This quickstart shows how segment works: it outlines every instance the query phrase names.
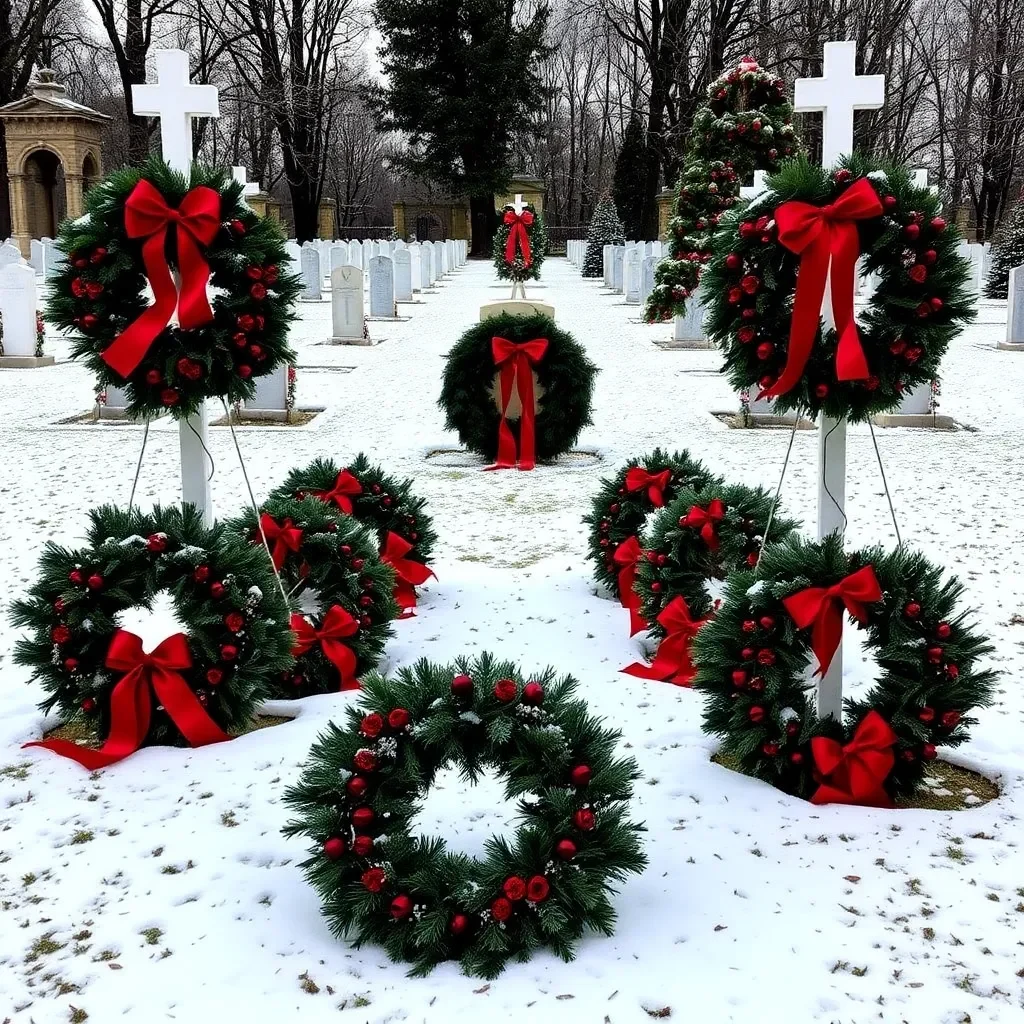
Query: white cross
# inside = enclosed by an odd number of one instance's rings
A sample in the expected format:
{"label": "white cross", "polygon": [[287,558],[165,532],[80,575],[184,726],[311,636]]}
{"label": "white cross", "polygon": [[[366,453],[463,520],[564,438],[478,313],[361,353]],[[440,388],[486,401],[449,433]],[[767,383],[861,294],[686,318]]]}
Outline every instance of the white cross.
{"label": "white cross", "polygon": [[245,166],[232,166],[232,178],[243,186],[242,191],[243,196],[254,196],[259,194],[260,188],[260,182],[247,182],[247,172]]}
{"label": "white cross", "polygon": [[515,194],[514,201],[511,205],[517,215],[521,215],[527,204],[524,202],[522,194]]}
{"label": "white cross", "polygon": [[154,116],[160,119],[162,155],[169,166],[187,176],[193,159],[192,148],[191,122],[194,117],[206,116],[219,117],[218,89],[213,85],[190,85],[188,54],[182,50],[169,49],[156,51],[157,85],[132,85],[133,113],[144,116]]}
{"label": "white cross", "polygon": [[913,170],[913,182],[916,187],[921,188],[929,188],[932,195],[938,195],[939,191],[938,186],[929,186],[928,181],[928,177],[929,173],[927,168],[921,168]]}
{"label": "white cross", "polygon": [[766,189],[767,173],[763,170],[758,169],[754,171],[752,186],[742,186],[740,189],[740,195],[742,199],[750,201],[761,195]]}

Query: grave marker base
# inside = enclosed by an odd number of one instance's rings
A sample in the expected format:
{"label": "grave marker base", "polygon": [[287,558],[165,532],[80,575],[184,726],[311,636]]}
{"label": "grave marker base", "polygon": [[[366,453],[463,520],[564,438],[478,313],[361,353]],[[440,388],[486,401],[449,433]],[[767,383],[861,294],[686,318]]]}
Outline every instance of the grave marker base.
{"label": "grave marker base", "polygon": [[553,306],[547,303],[539,301],[518,299],[506,299],[508,300],[486,303],[480,307],[480,321],[503,314],[522,316],[542,315],[554,319],[555,315],[555,310]]}
{"label": "grave marker base", "polygon": [[14,369],[37,368],[55,365],[55,357],[51,355],[44,355],[39,357],[31,356],[0,356],[0,369]]}

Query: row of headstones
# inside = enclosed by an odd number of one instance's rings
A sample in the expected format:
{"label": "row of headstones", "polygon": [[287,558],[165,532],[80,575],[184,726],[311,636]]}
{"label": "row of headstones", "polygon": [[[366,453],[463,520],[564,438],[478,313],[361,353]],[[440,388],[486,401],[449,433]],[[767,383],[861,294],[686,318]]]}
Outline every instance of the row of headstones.
{"label": "row of headstones", "polygon": [[665,257],[661,241],[650,242],[628,242],[623,245],[604,245],[603,250],[603,273],[605,286],[615,292],[624,295],[626,304],[635,305],[645,305],[654,286],[656,265]]}

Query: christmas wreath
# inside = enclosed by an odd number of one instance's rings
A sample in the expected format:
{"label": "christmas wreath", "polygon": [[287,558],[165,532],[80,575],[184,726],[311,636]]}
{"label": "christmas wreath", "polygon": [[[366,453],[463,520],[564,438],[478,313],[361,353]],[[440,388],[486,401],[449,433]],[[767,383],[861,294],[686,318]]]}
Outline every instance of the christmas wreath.
{"label": "christmas wreath", "polygon": [[378,559],[375,537],[354,519],[341,514],[333,507],[311,496],[301,500],[283,497],[265,501],[258,520],[252,508],[225,525],[228,530],[262,548],[265,543],[287,594],[296,600],[300,611],[291,615],[291,626],[297,638],[293,650],[296,661],[283,676],[275,696],[292,697],[359,688],[358,678],[378,664],[388,639],[394,634],[388,624],[397,614],[394,570]]}
{"label": "christmas wreath", "polygon": [[545,259],[547,248],[547,238],[542,218],[532,204],[526,204],[519,215],[510,205],[498,213],[498,227],[494,236],[492,254],[497,276],[503,280],[523,281],[533,279],[539,279],[541,266]]}
{"label": "christmas wreath", "polygon": [[[738,760],[743,770],[785,791],[819,803],[838,802],[892,807],[893,797],[913,794],[940,745],[955,746],[967,740],[971,709],[990,704],[994,674],[976,664],[993,650],[957,608],[963,587],[917,553],[873,548],[844,553],[839,535],[814,543],[792,535],[785,543],[767,546],[756,573],[744,570],[728,578],[723,606],[695,638],[696,687],[706,695],[704,730],[723,737],[722,752]],[[806,672],[811,653],[818,673],[826,671],[841,638],[845,611],[867,633],[866,646],[875,652],[880,675],[864,698],[847,700],[843,722],[818,717],[808,695]]]}
{"label": "christmas wreath", "polygon": [[448,353],[439,404],[446,416],[446,428],[456,431],[467,448],[497,462],[494,468],[532,469],[536,461],[546,462],[569,450],[590,420],[591,402],[596,368],[570,334],[557,328],[553,320],[542,315],[518,316],[504,314],[488,318],[465,332]]}
{"label": "christmas wreath", "polygon": [[[689,645],[698,628],[712,616],[716,601],[708,587],[709,580],[725,580],[732,572],[757,565],[772,504],[771,495],[760,488],[724,484],[716,479],[697,489],[681,489],[675,499],[657,514],[644,538],[636,564],[634,591],[639,601],[639,615],[659,643],[652,665],[633,664],[624,671],[642,678],[662,680],[689,686],[694,674]],[[800,524],[779,515],[777,509],[771,523],[771,543],[782,540]]]}
{"label": "christmas wreath", "polygon": [[[704,273],[709,302],[706,328],[723,350],[731,382],[738,392],[758,387],[761,397],[773,398],[778,412],[796,411],[862,420],[898,405],[904,392],[936,377],[942,356],[960,323],[974,317],[973,301],[965,290],[969,268],[956,253],[958,234],[939,214],[939,200],[926,188],[916,186],[904,168],[881,167],[855,155],[831,171],[795,160],[769,181],[767,189],[715,236],[715,256]],[[862,273],[878,273],[880,282],[858,324],[853,303],[859,256]],[[819,308],[828,285],[836,329],[820,327]]]}
{"label": "christmas wreath", "polygon": [[[69,255],[53,282],[46,319],[73,334],[72,355],[83,358],[101,386],[124,387],[128,397],[128,416],[146,417],[168,410],[177,418],[192,414],[208,396],[220,396],[230,404],[254,397],[254,380],[295,359],[287,343],[287,331],[300,287],[298,279],[281,271],[286,259],[284,240],[275,224],[256,215],[242,198],[242,186],[221,171],[195,165],[188,181],[157,158],[150,158],[142,167],[115,172],[86,195],[87,216],[63,224],[58,246]],[[212,303],[207,299],[207,284],[215,291]],[[153,290],[152,304],[146,297],[147,284]]]}
{"label": "christmas wreath", "polygon": [[[98,751],[59,739],[37,743],[93,769],[117,762],[142,746],[154,744],[198,745],[228,739],[228,731],[244,727],[292,660],[288,613],[264,554],[232,540],[220,529],[207,529],[194,508],[158,508],[151,513],[105,506],[92,510],[86,547],[72,551],[48,542],[41,559],[39,577],[27,597],[13,604],[13,622],[32,634],[15,645],[15,661],[31,668],[48,695],[39,706],[47,713],[57,707],[64,718],[82,717],[104,744]],[[170,635],[153,651],[145,654],[139,637],[119,626],[120,617],[128,608],[147,607],[165,590],[187,632]]]}
{"label": "christmas wreath", "polygon": [[381,467],[372,465],[364,454],[360,454],[343,469],[330,459],[317,458],[308,466],[292,470],[282,485],[272,493],[271,498],[313,496],[331,505],[334,510],[349,515],[376,534],[380,558],[395,571],[395,596],[403,618],[414,614],[416,603],[416,588],[434,575],[427,565],[437,539],[430,517],[425,510],[425,500],[412,493],[413,479],[400,480],[385,473]]}
{"label": "christmas wreath", "polygon": [[[494,978],[512,958],[523,960],[543,945],[570,961],[575,941],[589,929],[611,935],[615,916],[610,899],[614,883],[646,865],[637,837],[642,828],[626,818],[633,783],[640,777],[634,761],[614,757],[618,734],[603,727],[573,695],[577,682],[548,670],[526,682],[514,666],[486,656],[442,667],[422,660],[390,681],[375,674],[364,679],[363,708],[349,708],[347,729],[332,723],[313,749],[297,785],[286,791],[285,800],[299,815],[284,831],[312,840],[304,872],[323,898],[324,912],[336,934],[382,945],[393,960],[412,963],[414,974],[424,975],[443,960],[458,959],[465,973]],[[524,820],[512,842],[490,838],[483,860],[447,852],[443,839],[414,837],[411,825],[438,770],[454,765],[470,783],[487,767],[499,771]]]}
{"label": "christmas wreath", "polygon": [[639,597],[632,588],[637,563],[644,553],[639,541],[639,535],[650,513],[672,502],[681,488],[699,489],[712,480],[711,473],[685,450],[670,454],[657,448],[648,455],[630,460],[612,477],[602,479],[590,513],[583,521],[589,527],[588,546],[596,580],[613,594],[631,614],[631,634],[647,627],[639,613]]}

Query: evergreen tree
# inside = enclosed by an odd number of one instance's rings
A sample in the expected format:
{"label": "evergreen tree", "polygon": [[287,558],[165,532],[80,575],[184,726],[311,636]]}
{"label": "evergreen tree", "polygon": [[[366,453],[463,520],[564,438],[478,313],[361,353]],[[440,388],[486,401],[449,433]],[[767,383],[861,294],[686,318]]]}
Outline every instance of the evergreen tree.
{"label": "evergreen tree", "polygon": [[638,116],[634,114],[628,123],[617,158],[613,181],[612,194],[623,223],[626,237],[636,240],[642,237],[642,225],[644,208],[648,152],[644,129]]}
{"label": "evergreen tree", "polygon": [[794,155],[801,146],[790,121],[792,110],[784,95],[784,82],[762,70],[753,58],[747,57],[709,86],[707,102],[696,112],[691,130],[689,151],[678,182],[674,215],[669,224],[667,257],[657,267],[654,287],[644,312],[647,322],[663,321],[684,313],[686,301],[699,282],[700,268],[711,257],[711,240],[722,214],[738,201],[740,185],[751,179],[756,168],[775,174],[783,160]]}
{"label": "evergreen tree", "polygon": [[1006,299],[1008,294],[1008,280],[1010,269],[1024,264],[1024,198],[1020,198],[1003,221],[992,243],[990,268],[985,288],[987,298]]}
{"label": "evergreen tree", "polygon": [[410,143],[400,161],[407,170],[439,184],[454,195],[467,194],[470,201],[474,254],[489,254],[496,224],[493,193],[505,191],[511,180],[514,147],[536,133],[536,118],[547,96],[540,77],[540,65],[550,51],[544,40],[549,10],[544,0],[529,8],[515,0],[375,0],[375,24],[384,41],[379,54],[387,82],[370,90],[370,101],[381,116],[381,129],[405,133]]}
{"label": "evergreen tree", "polygon": [[609,244],[620,244],[625,241],[623,225],[619,219],[614,200],[608,195],[604,195],[599,203],[590,222],[588,230],[588,242],[585,254],[582,277],[602,277],[604,272],[603,263],[603,246]]}

